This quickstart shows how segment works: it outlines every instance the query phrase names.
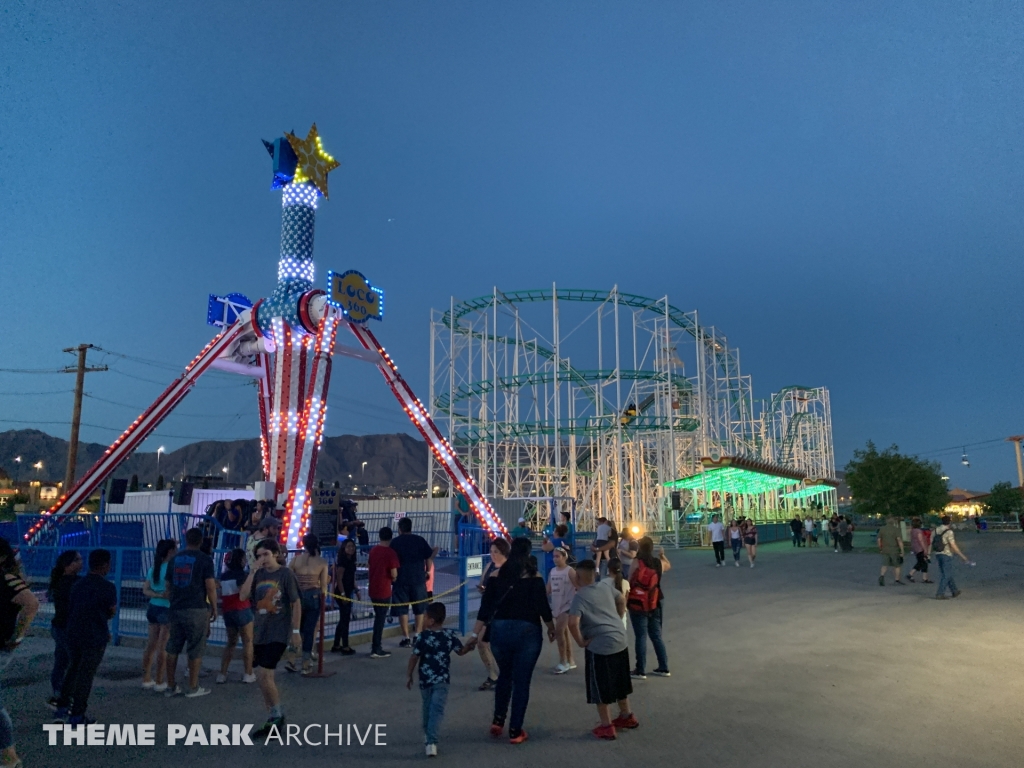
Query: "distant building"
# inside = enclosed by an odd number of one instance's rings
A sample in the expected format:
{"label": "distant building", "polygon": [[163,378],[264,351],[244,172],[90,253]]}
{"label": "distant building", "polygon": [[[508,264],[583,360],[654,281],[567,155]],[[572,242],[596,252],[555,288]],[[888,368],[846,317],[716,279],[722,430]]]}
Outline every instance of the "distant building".
{"label": "distant building", "polygon": [[963,518],[984,515],[982,499],[988,496],[988,492],[972,491],[960,488],[954,488],[949,492],[950,501],[944,508],[944,513],[952,516]]}

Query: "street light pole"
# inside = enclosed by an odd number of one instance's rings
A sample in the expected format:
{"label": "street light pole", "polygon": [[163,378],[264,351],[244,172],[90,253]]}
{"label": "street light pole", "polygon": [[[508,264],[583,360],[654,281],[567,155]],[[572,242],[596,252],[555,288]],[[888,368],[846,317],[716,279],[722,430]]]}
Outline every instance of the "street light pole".
{"label": "street light pole", "polygon": [[160,458],[162,453],[166,451],[166,448],[163,446],[159,446],[156,453],[157,455],[156,467],[157,471],[157,477],[159,478],[160,474],[159,469]]}
{"label": "street light pole", "polygon": [[16,477],[15,479],[16,483],[20,481],[20,468],[22,461],[22,457],[17,455],[14,459],[17,465],[16,472]]}
{"label": "street light pole", "polygon": [[225,483],[227,483],[229,478],[228,479],[229,467],[225,466],[221,468],[225,475]]}

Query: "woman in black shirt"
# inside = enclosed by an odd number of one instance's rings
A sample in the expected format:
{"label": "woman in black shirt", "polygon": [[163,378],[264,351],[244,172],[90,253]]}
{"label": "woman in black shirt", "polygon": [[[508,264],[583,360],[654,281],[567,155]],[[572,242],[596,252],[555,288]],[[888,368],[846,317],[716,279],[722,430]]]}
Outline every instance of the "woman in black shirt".
{"label": "woman in black shirt", "polygon": [[349,627],[353,605],[352,600],[360,600],[360,593],[355,584],[357,562],[356,557],[357,548],[356,543],[353,539],[346,539],[338,548],[335,566],[334,583],[335,593],[349,599],[344,600],[336,598],[336,602],[339,608],[339,619],[335,632],[334,641],[330,652],[345,655],[354,655],[356,651],[349,646]]}
{"label": "woman in black shirt", "polygon": [[51,635],[54,641],[54,665],[51,675],[51,688],[53,695],[48,704],[55,707],[71,659],[68,645],[67,630],[68,618],[70,610],[70,590],[78,580],[83,561],[81,556],[76,550],[68,550],[59,555],[50,576],[48,591],[48,596],[54,607],[54,614],[51,623]]}
{"label": "woman in black shirt", "polygon": [[525,537],[512,540],[509,558],[488,584],[483,596],[472,638],[477,639],[485,626],[489,625],[491,649],[499,669],[495,698],[494,716],[490,730],[491,735],[497,737],[502,734],[510,700],[512,708],[509,730],[510,743],[520,744],[529,737],[523,727],[529,697],[532,675],[542,648],[541,621],[546,624],[549,643],[555,640],[554,624],[543,581],[530,561],[531,541]]}

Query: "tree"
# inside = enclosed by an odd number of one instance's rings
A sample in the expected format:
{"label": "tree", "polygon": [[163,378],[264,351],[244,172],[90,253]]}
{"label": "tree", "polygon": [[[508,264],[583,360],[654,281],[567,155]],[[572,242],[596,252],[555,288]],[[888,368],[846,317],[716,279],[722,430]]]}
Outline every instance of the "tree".
{"label": "tree", "polygon": [[989,496],[984,499],[983,504],[986,514],[1000,517],[1017,516],[1024,512],[1024,496],[1019,489],[1014,488],[1009,482],[1001,482],[995,484],[992,488]]}
{"label": "tree", "polygon": [[922,516],[941,510],[949,501],[948,489],[939,464],[900,454],[898,447],[894,445],[880,453],[870,440],[864,450],[854,451],[854,458],[847,464],[845,480],[851,491],[855,513],[866,515]]}
{"label": "tree", "polygon": [[129,485],[129,492],[139,492],[139,480],[137,474],[132,474]]}

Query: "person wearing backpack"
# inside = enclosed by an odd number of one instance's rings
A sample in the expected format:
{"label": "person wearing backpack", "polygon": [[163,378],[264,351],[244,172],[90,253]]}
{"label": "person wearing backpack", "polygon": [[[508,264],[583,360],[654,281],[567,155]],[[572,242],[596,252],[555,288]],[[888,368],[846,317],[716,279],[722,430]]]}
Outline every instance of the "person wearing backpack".
{"label": "person wearing backpack", "polygon": [[960,596],[961,592],[957,587],[954,577],[954,566],[953,555],[960,557],[964,563],[970,564],[969,560],[962,552],[956,544],[954,532],[950,525],[952,518],[948,515],[942,515],[941,520],[941,525],[936,528],[932,541],[932,551],[939,568],[940,574],[936,599],[949,599],[945,593],[948,587],[953,598]]}
{"label": "person wearing backpack", "polygon": [[630,576],[630,588],[627,606],[636,641],[635,646],[636,665],[630,676],[635,679],[646,679],[645,672],[648,634],[655,649],[658,665],[651,673],[664,677],[670,676],[665,646],[661,636],[663,592],[661,585],[662,574],[670,570],[671,565],[664,553],[664,549],[660,548],[658,558],[653,555],[653,540],[645,535],[638,541],[638,550]]}

